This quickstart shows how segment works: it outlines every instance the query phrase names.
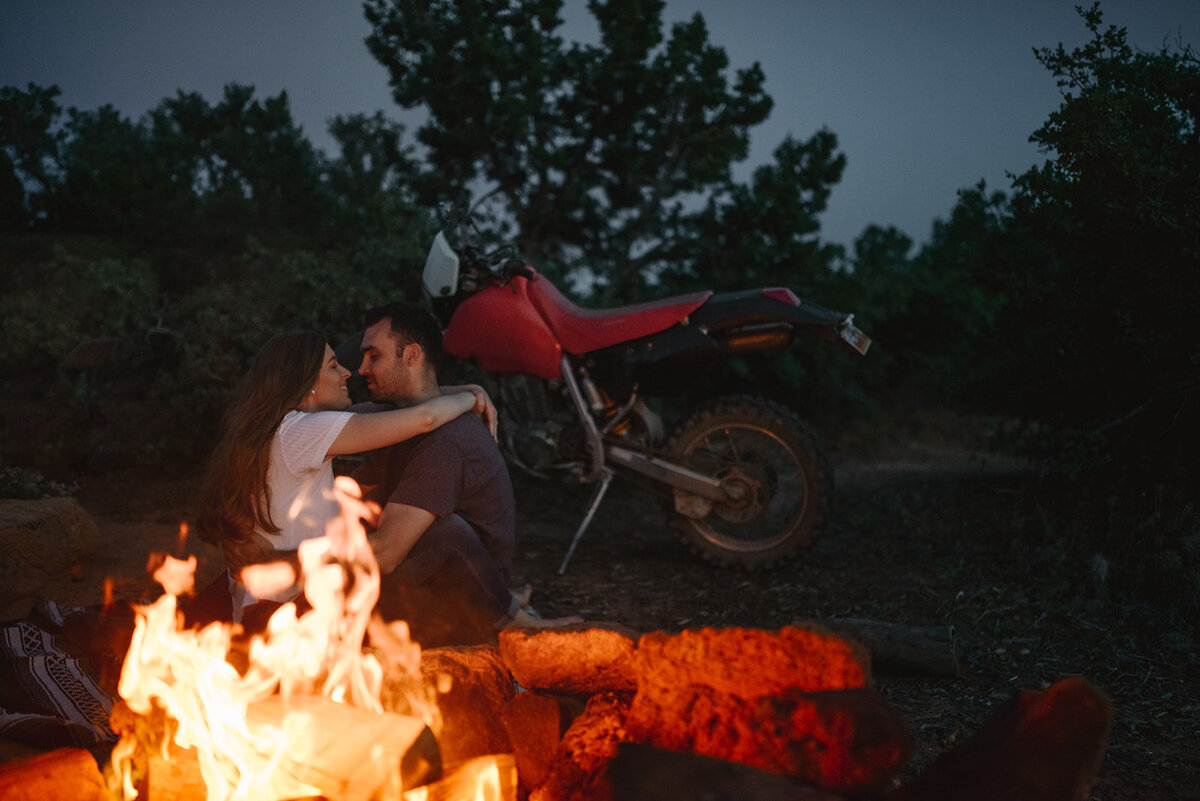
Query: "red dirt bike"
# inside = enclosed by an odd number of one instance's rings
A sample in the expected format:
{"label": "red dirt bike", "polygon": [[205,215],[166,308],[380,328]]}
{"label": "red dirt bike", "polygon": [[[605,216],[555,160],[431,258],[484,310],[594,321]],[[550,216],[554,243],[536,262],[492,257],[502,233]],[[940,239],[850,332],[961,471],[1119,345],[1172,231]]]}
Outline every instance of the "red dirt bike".
{"label": "red dirt bike", "polygon": [[[655,482],[668,492],[670,518],[684,539],[707,559],[735,566],[761,566],[789,558],[811,542],[824,521],[832,486],[831,468],[812,431],[787,408],[766,399],[746,396],[717,397],[703,404],[665,436],[662,419],[645,400],[671,395],[718,358],[789,346],[797,329],[821,335],[865,355],[871,340],[854,326],[852,317],[801,300],[787,288],[756,289],[726,294],[703,291],[621,308],[590,310],[573,304],[545,277],[520,260],[466,246],[455,252],[443,231],[436,236],[423,270],[423,290],[444,328],[444,348],[449,357],[474,361],[500,413],[500,445],[510,463],[536,476],[596,484],[596,490],[558,571],[562,574],[617,471]],[[357,367],[357,344],[347,343],[338,353],[347,367]]]}

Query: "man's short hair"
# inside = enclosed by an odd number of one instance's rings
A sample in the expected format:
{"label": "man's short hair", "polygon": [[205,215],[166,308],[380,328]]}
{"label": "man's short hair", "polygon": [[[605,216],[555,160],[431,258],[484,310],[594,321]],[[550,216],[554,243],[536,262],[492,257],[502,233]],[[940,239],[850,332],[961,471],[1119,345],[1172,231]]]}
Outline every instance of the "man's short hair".
{"label": "man's short hair", "polygon": [[431,313],[416,304],[405,302],[394,302],[368,309],[364,314],[364,326],[369,327],[386,318],[390,319],[391,330],[399,348],[415,343],[420,345],[425,353],[426,359],[436,370],[440,368],[443,357],[442,334],[438,321]]}

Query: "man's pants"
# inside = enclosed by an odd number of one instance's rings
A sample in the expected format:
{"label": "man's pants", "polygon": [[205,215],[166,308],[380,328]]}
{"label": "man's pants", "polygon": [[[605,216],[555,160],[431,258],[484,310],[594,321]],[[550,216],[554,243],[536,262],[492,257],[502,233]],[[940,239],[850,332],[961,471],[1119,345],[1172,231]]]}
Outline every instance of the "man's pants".
{"label": "man's pants", "polygon": [[403,619],[408,622],[412,639],[424,647],[494,642],[497,630],[512,619],[519,609],[496,562],[484,547],[476,531],[458,515],[452,514],[437,520],[423,534],[399,566],[382,578],[378,608],[385,620]]}

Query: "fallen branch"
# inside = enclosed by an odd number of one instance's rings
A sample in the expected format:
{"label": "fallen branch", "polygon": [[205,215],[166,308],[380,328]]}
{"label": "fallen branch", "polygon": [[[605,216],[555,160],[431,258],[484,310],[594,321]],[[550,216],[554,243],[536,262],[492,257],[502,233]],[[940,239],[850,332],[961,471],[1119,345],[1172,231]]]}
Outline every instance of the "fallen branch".
{"label": "fallen branch", "polygon": [[792,623],[797,626],[815,625],[853,639],[862,645],[870,655],[873,669],[880,668],[951,677],[962,676],[962,671],[957,637],[953,627],[921,627],[874,620],[850,618],[834,618],[818,620],[802,620]]}

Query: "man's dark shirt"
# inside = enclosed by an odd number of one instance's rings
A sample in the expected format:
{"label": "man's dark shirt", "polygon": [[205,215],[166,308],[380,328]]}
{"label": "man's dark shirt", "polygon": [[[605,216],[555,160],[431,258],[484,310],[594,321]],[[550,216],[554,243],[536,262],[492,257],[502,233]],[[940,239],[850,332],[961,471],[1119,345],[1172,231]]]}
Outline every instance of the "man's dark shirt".
{"label": "man's dark shirt", "polygon": [[455,513],[471,524],[507,580],[512,569],[515,534],[515,509],[512,484],[505,462],[486,427],[478,417],[468,412],[430,432],[389,447],[368,453],[354,474],[361,484],[376,487],[367,496],[383,505],[397,503],[424,509],[440,519]]}

